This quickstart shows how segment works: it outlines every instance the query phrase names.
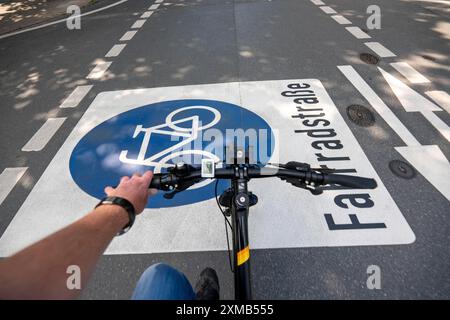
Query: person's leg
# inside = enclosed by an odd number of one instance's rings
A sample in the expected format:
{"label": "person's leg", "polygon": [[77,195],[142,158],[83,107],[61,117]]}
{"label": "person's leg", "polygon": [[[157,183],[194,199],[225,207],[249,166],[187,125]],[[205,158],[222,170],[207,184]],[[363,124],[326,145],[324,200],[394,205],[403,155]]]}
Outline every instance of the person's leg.
{"label": "person's leg", "polygon": [[132,299],[137,300],[191,300],[195,298],[195,294],[191,285],[184,274],[172,267],[166,264],[159,263],[149,267],[141,276],[137,284],[133,294]]}

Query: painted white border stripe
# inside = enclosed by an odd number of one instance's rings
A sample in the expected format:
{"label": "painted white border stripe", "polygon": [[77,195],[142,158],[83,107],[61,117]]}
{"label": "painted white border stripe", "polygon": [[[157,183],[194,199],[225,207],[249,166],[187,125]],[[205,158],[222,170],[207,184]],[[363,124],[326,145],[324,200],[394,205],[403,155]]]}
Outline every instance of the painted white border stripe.
{"label": "painted white border stripe", "polygon": [[135,31],[127,31],[120,39],[120,41],[128,41],[132,39],[137,32],[137,30],[133,30]]}
{"label": "painted white border stripe", "polygon": [[64,101],[60,106],[60,108],[73,108],[77,107],[79,103],[88,93],[91,89],[92,89],[93,85],[85,85],[83,86],[77,86],[72,92]]}
{"label": "painted white border stripe", "polygon": [[396,55],[381,44],[378,42],[365,42],[367,43],[363,43],[379,56],[382,58],[387,57],[395,57]]}
{"label": "painted white border stripe", "polygon": [[336,14],[337,12],[332,8],[328,6],[323,6],[319,7],[321,10],[327,14]]}
{"label": "painted white border stripe", "polygon": [[430,122],[435,129],[439,131],[439,132],[446,140],[450,142],[450,127],[442,120],[435,114],[431,111],[421,111],[422,115]]}
{"label": "painted white border stripe", "polygon": [[155,5],[151,5],[148,9],[149,10],[155,10],[161,5],[159,4],[153,4]]}
{"label": "painted white border stripe", "polygon": [[450,113],[450,96],[447,92],[443,91],[426,91],[425,94],[429,97],[435,102],[449,113]]}
{"label": "painted white border stripe", "polygon": [[352,35],[358,39],[367,39],[372,37],[366,33],[358,27],[356,26],[352,26],[350,27],[349,27],[344,28],[352,34]]}
{"label": "painted white border stripe", "polygon": [[143,13],[140,18],[143,19],[149,18],[153,13],[153,11],[147,11]]}
{"label": "painted white border stripe", "polygon": [[119,55],[124,48],[125,48],[126,44],[115,44],[108,52],[105,56],[106,57],[115,57]]}
{"label": "painted white border stripe", "polygon": [[325,5],[322,0],[311,0],[312,3],[316,5]]}
{"label": "painted white border stripe", "polygon": [[140,19],[142,20],[138,20],[130,27],[133,29],[141,28],[146,21],[145,19]]}
{"label": "painted white border stripe", "polygon": [[334,20],[340,24],[353,24],[348,19],[341,15],[334,15],[332,16],[331,16]]}
{"label": "painted white border stripe", "polygon": [[109,62],[104,61],[97,63],[97,64],[93,70],[91,71],[87,77],[89,79],[100,79],[112,63],[113,62]]}
{"label": "painted white border stripe", "polygon": [[[63,22],[66,22],[67,18],[66,18],[48,23],[34,27],[21,30],[6,34],[0,36],[0,39],[6,38],[12,36],[23,33],[35,30],[49,26]],[[76,16],[71,16],[71,18],[75,18],[85,16],[99,12],[105,10],[123,3],[129,0],[122,0],[115,3],[113,3],[107,6],[90,11]]]}
{"label": "painted white border stripe", "polygon": [[0,175],[0,205],[2,204],[5,199],[29,167],[18,167],[16,168],[5,168],[1,174]]}
{"label": "painted white border stripe", "polygon": [[428,83],[431,81],[421,74],[406,62],[396,62],[394,63],[389,64],[394,68],[400,73],[411,83],[417,84],[424,83]]}
{"label": "painted white border stripe", "polygon": [[164,1],[162,0],[156,0],[155,2],[156,4],[161,3]]}
{"label": "painted white border stripe", "polygon": [[26,152],[33,151],[39,151],[43,149],[67,118],[63,117],[61,118],[49,118],[25,145],[21,150]]}
{"label": "painted white border stripe", "polygon": [[411,133],[395,115],[383,101],[362,78],[356,71],[352,66],[347,65],[345,66],[338,66],[338,68],[347,78],[353,85],[364,97],[384,120],[397,134],[403,141],[407,146],[416,146],[420,145],[420,144]]}

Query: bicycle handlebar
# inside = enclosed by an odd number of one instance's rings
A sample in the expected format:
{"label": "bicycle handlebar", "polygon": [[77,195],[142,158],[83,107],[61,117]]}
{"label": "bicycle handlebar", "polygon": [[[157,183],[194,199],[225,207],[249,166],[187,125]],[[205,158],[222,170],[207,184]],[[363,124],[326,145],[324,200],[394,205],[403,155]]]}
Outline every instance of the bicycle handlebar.
{"label": "bicycle handlebar", "polygon": [[[250,167],[245,167],[247,171],[245,176],[249,179],[256,178],[264,178],[277,177],[283,179],[295,179],[302,183],[313,186],[333,184],[337,184],[346,187],[361,189],[373,189],[377,187],[375,179],[354,176],[328,173],[311,170],[296,170],[280,168],[264,167]],[[193,182],[193,184],[207,178],[202,178],[200,168],[193,168],[193,170],[184,175],[179,175],[172,173],[154,174],[154,175],[149,187],[162,190],[171,190],[182,183]],[[235,167],[231,166],[228,167],[215,169],[214,179],[233,179],[239,177]]]}

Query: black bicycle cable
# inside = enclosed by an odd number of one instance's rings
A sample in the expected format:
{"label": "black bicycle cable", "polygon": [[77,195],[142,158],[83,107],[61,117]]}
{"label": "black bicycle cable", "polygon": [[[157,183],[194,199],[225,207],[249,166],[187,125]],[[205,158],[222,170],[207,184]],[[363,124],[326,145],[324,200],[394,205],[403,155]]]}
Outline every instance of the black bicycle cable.
{"label": "black bicycle cable", "polygon": [[231,272],[234,273],[231,260],[231,252],[229,242],[228,228],[227,224],[228,224],[232,232],[233,229],[229,221],[226,216],[226,215],[221,206],[218,199],[217,189],[219,180],[217,179],[216,178],[215,189],[215,196],[216,202],[224,218],[225,222],[225,227],[227,243],[228,253],[229,263]]}

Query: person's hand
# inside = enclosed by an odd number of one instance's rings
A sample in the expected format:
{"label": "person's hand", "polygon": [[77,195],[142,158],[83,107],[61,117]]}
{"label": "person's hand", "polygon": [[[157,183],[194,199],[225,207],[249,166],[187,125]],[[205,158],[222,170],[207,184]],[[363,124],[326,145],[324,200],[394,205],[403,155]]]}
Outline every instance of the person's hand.
{"label": "person's hand", "polygon": [[155,189],[148,189],[153,176],[153,172],[147,170],[142,176],[135,174],[130,178],[127,176],[122,177],[119,184],[115,189],[109,186],[104,189],[105,193],[109,196],[115,196],[123,198],[131,202],[134,207],[137,215],[144,210],[148,200],[149,195],[153,195],[158,191]]}

